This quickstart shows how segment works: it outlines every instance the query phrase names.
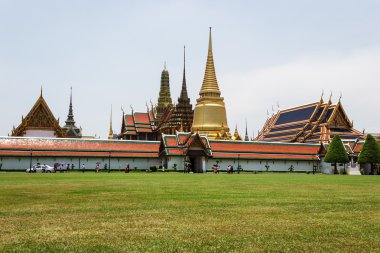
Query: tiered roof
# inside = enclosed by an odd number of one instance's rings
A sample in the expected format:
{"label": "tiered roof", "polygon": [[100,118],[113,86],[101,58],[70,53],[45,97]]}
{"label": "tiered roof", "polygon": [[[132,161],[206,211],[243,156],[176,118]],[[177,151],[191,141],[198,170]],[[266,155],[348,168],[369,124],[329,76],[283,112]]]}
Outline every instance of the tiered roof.
{"label": "tiered roof", "polygon": [[158,157],[158,149],[161,142],[153,141],[144,141],[94,140],[72,139],[68,139],[62,138],[58,139],[50,138],[39,138],[17,137],[0,137],[0,156],[29,156],[32,151],[33,156],[40,156],[89,157],[140,157]]}
{"label": "tiered roof", "polygon": [[131,114],[123,114],[122,123],[121,136],[130,135],[138,135],[141,133],[152,133],[156,130],[154,113],[150,110],[146,111],[148,112],[133,112],[133,110]]}
{"label": "tiered roof", "polygon": [[182,133],[178,133],[175,135],[163,135],[160,147],[160,154],[183,156],[184,155],[189,155],[189,151],[204,149],[199,153],[215,158],[232,158],[255,159],[268,159],[291,160],[319,160],[318,155],[322,153],[325,148],[319,144],[307,143],[288,143],[266,142],[222,140],[210,140],[205,136],[201,136],[198,134]]}
{"label": "tiered roof", "polygon": [[262,130],[255,140],[266,141],[293,142],[328,142],[336,135],[340,135],[341,139],[345,141],[358,139],[363,140],[363,134],[353,128],[353,124],[349,119],[340,101],[335,105],[333,105],[330,99],[328,103],[324,103],[323,98],[319,102],[279,111],[267,119]]}

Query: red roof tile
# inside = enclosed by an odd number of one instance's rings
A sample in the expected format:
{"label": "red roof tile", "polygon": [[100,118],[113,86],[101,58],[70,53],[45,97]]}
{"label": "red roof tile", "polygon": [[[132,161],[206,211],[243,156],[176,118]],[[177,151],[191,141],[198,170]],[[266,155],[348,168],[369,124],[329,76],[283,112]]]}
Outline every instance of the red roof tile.
{"label": "red roof tile", "polygon": [[135,122],[138,123],[142,123],[149,124],[150,126],[150,121],[148,113],[141,113],[135,112],[137,113],[134,113]]}
{"label": "red roof tile", "polygon": [[94,156],[99,154],[103,154],[109,155],[109,152],[123,156],[131,156],[129,157],[137,156],[158,157],[159,142],[147,141],[127,141],[105,140],[88,140],[66,139],[33,138],[9,138],[5,137],[0,139],[0,152],[11,152],[15,155],[22,155],[25,153],[30,154],[31,149],[34,155],[40,152],[47,154],[51,152],[59,154],[79,154],[77,153]]}

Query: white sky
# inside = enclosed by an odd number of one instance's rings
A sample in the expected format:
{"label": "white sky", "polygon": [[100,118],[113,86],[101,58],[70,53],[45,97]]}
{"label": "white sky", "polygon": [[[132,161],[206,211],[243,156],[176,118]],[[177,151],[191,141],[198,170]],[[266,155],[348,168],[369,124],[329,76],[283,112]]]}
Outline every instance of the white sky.
{"label": "white sky", "polygon": [[82,126],[85,135],[96,135],[105,138],[108,133],[110,109],[112,103],[114,132],[120,132],[121,116],[121,106],[129,113],[131,104],[136,111],[145,111],[145,104],[151,99],[156,102],[158,96],[161,72],[165,60],[169,71],[172,99],[176,101],[180,92],[182,77],[183,45],[186,45],[188,93],[194,106],[202,83],[207,54],[208,27],[213,26],[213,47],[215,64],[219,85],[226,104],[229,127],[233,130],[236,125],[243,136],[247,118],[249,136],[261,128],[266,118],[266,113],[278,100],[282,109],[318,101],[323,88],[326,101],[331,90],[335,103],[342,91],[342,102],[356,129],[371,132],[380,132],[380,119],[378,115],[378,103],[380,95],[380,0],[354,1],[327,0],[271,1],[104,1],[97,0],[34,1],[0,0],[0,84],[2,96],[0,102],[1,118],[0,135],[6,135],[21,122],[21,116],[27,114],[37,99],[42,85],[45,98],[51,110],[63,125],[67,117],[70,91],[73,86],[74,115],[78,126]]}

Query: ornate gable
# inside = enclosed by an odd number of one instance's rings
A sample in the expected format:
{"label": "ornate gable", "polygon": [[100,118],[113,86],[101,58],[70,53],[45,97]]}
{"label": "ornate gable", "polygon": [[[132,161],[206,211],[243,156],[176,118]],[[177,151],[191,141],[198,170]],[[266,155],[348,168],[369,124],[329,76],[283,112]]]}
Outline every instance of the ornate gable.
{"label": "ornate gable", "polygon": [[42,90],[40,96],[30,111],[25,118],[22,118],[22,122],[18,127],[13,129],[12,136],[25,136],[27,130],[36,130],[49,131],[53,131],[55,136],[61,138],[66,137],[65,131],[59,126],[59,120],[55,118],[48,106],[42,95]]}
{"label": "ornate gable", "polygon": [[327,122],[327,125],[331,127],[347,128],[351,128],[352,126],[352,125],[347,116],[345,112],[341,103],[340,102],[335,106],[334,110],[331,115]]}

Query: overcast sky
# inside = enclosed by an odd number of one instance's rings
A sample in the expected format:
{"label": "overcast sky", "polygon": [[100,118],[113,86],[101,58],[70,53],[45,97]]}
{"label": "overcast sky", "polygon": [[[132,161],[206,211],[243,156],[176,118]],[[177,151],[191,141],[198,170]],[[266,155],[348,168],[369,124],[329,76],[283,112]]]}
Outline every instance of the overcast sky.
{"label": "overcast sky", "polygon": [[380,118],[378,114],[380,91],[380,0],[352,1],[348,0],[250,1],[165,1],[89,0],[39,1],[0,0],[0,79],[1,95],[0,106],[1,114],[0,135],[10,134],[13,126],[21,124],[21,116],[28,113],[39,96],[42,84],[44,97],[55,117],[59,117],[62,126],[67,117],[71,85],[73,89],[74,117],[78,126],[82,126],[84,135],[96,135],[105,138],[108,133],[111,104],[113,108],[113,132],[120,133],[122,107],[129,114],[131,104],[135,111],[146,111],[145,103],[152,99],[155,103],[158,97],[161,73],[165,60],[170,74],[171,93],[173,101],[177,100],[181,87],[183,63],[183,46],[186,45],[187,85],[192,104],[196,104],[203,78],[207,55],[208,27],[213,27],[213,52],[219,86],[226,103],[228,123],[232,133],[236,125],[243,136],[247,119],[249,135],[261,128],[266,118],[266,112],[279,102],[282,109],[318,101],[324,88],[326,101],[331,90],[335,103],[342,92],[342,102],[356,129],[371,132],[380,132]]}

